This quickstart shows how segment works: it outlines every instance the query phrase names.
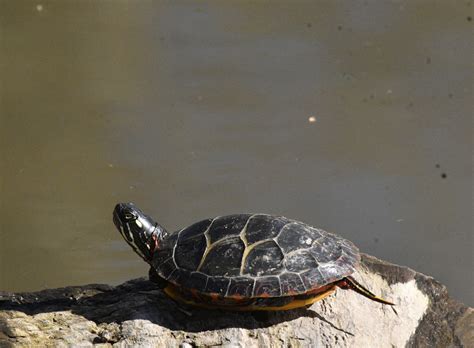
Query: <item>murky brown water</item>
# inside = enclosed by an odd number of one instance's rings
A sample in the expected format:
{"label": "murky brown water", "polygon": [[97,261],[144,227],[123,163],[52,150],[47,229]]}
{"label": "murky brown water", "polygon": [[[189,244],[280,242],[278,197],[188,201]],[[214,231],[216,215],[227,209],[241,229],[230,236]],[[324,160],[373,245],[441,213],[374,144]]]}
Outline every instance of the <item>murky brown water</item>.
{"label": "murky brown water", "polygon": [[250,2],[203,2],[195,3],[2,1],[0,13],[2,42],[1,58],[2,94],[1,116],[2,182],[0,218],[0,290],[22,291],[93,282],[115,283],[146,274],[147,267],[122,240],[110,220],[113,207],[117,201],[133,201],[171,230],[209,216],[240,212],[269,212],[296,218],[348,237],[365,252],[428,273],[447,285],[454,296],[473,305],[472,180],[472,18],[470,2],[326,2],[254,4]]}

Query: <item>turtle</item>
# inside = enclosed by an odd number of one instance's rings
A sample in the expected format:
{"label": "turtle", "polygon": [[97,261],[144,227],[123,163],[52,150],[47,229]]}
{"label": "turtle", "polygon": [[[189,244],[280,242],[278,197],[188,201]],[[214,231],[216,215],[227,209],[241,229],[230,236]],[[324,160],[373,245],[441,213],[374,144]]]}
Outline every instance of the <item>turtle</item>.
{"label": "turtle", "polygon": [[351,277],[360,261],[359,250],[353,243],[337,235],[285,217],[266,214],[237,214],[208,218],[171,233],[131,203],[118,203],[113,212],[113,222],[125,240],[140,257],[150,265],[149,277],[174,301],[184,306],[241,311],[280,311],[309,306],[333,293],[337,288],[350,289],[374,301],[387,305],[395,304],[375,295]]}

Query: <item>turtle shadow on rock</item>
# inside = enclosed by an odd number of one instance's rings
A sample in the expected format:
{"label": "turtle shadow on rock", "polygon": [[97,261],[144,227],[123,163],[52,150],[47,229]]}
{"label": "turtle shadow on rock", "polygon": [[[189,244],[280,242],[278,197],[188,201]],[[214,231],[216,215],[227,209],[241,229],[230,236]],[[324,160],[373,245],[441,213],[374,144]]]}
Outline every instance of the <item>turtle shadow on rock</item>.
{"label": "turtle shadow on rock", "polygon": [[[98,325],[104,323],[121,323],[128,320],[146,320],[172,330],[180,330],[192,332],[230,328],[243,328],[250,329],[263,328],[301,317],[308,317],[317,318],[336,328],[333,324],[317,313],[311,310],[303,308],[293,310],[276,312],[234,312],[218,310],[188,309],[184,312],[175,302],[171,300],[153,283],[144,278],[140,278],[126,282],[116,287],[105,285],[92,285],[46,290],[33,293],[15,294],[3,294],[0,298],[0,310],[15,310],[30,315],[63,311],[70,311],[74,314],[95,322]],[[185,312],[189,310],[189,315]]]}
{"label": "turtle shadow on rock", "polygon": [[170,299],[153,283],[143,279],[129,281],[115,288],[112,292],[100,293],[83,300],[80,306],[73,306],[72,312],[93,321],[98,324],[115,322],[120,323],[129,320],[146,320],[171,330],[178,330],[193,332],[231,328],[239,328],[252,329],[269,327],[278,323],[295,319],[299,317],[321,317],[311,310],[301,309],[282,312],[261,312],[257,313],[247,312],[231,312],[231,311],[184,308]]}

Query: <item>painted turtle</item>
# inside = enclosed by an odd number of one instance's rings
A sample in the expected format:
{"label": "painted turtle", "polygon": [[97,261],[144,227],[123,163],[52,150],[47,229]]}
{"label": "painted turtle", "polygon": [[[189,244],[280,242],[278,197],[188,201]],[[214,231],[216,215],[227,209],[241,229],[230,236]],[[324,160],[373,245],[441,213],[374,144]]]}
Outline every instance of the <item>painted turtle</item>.
{"label": "painted turtle", "polygon": [[310,305],[334,292],[336,288],[351,289],[370,299],[385,304],[394,304],[376,296],[350,277],[360,260],[359,250],[350,242],[336,235],[284,217],[261,214],[239,214],[206,219],[171,234],[131,203],[121,203],[116,205],[113,215],[114,223],[126,241],[150,266],[150,279],[161,285],[167,295],[179,303],[208,308],[221,308],[240,311],[277,310],[287,310]]}

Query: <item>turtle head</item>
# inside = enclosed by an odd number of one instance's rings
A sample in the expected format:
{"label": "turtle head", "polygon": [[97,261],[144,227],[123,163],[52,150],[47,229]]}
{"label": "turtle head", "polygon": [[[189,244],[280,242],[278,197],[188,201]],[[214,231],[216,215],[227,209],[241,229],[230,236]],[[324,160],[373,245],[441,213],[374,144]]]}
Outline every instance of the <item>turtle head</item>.
{"label": "turtle head", "polygon": [[153,219],[146,215],[132,203],[120,203],[116,205],[113,214],[113,220],[115,225],[125,240],[134,250],[141,257],[147,262],[151,262],[154,253],[160,240],[164,234],[165,230],[157,223]]}

